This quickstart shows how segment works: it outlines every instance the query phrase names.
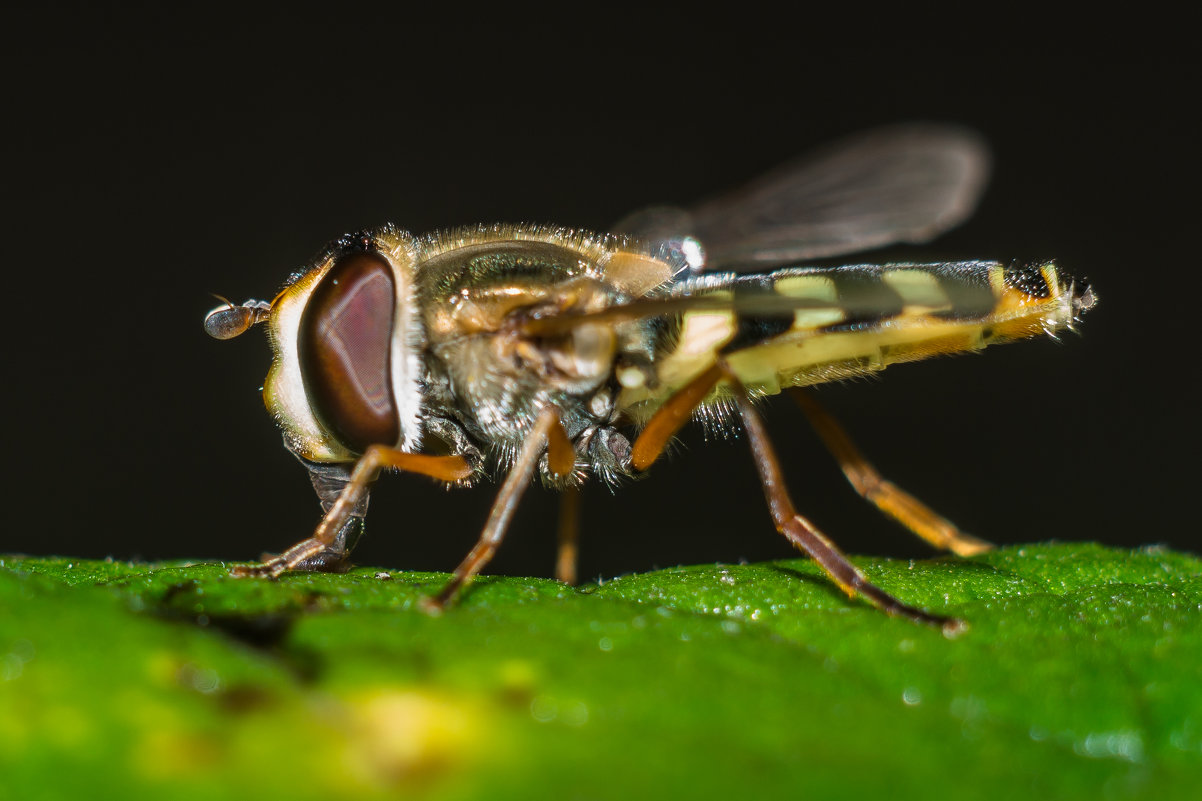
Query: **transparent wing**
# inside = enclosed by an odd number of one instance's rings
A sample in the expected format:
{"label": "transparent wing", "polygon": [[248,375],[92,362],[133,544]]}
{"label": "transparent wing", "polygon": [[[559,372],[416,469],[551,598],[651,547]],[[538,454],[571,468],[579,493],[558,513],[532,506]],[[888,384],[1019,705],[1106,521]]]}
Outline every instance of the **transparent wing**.
{"label": "transparent wing", "polygon": [[655,207],[634,213],[618,223],[616,230],[657,245],[692,237],[700,241],[705,251],[704,270],[762,266],[837,256],[901,242],[923,243],[963,221],[972,213],[987,182],[990,160],[988,148],[979,135],[966,129],[928,124],[910,124],[877,129],[843,140],[812,156],[786,165],[733,192],[688,209]]}

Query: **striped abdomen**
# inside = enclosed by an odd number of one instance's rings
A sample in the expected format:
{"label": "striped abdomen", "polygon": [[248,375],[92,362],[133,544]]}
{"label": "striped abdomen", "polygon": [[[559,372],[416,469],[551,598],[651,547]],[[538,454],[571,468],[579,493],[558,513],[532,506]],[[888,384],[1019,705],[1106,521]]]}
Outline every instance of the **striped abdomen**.
{"label": "striped abdomen", "polygon": [[974,261],[927,265],[848,266],[835,268],[791,268],[758,275],[718,274],[689,277],[674,286],[673,294],[730,298],[732,310],[689,311],[669,327],[656,356],[655,381],[624,388],[619,404],[639,417],[651,412],[674,391],[722,357],[754,393],[775,394],[783,387],[800,386],[844,378],[879,370],[890,364],[943,354],[977,350],[989,344],[1053,332],[1068,326],[1095,301],[1090,291],[1061,273],[1053,263],[1021,265]]}

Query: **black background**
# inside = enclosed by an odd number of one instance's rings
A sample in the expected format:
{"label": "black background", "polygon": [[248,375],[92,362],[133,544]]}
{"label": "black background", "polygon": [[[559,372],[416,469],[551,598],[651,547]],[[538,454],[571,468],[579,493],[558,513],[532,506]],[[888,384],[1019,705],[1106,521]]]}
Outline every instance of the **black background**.
{"label": "black background", "polygon": [[[503,30],[457,22],[425,27],[369,17],[355,23],[174,20],[148,13],[80,18],[64,10],[59,17],[13,21],[6,128],[18,143],[9,150],[6,321],[7,514],[0,551],[104,557],[251,559],[308,535],[319,512],[305,473],[284,450],[258,395],[270,354],[259,332],[225,344],[206,338],[200,324],[214,293],[270,299],[284,277],[342,232],[392,221],[415,232],[480,221],[534,221],[602,229],[633,208],[657,201],[687,203],[731,187],[830,138],[880,124],[916,119],[963,123],[984,132],[996,152],[995,178],[975,219],[937,242],[896,255],[912,258],[1057,258],[1065,270],[1090,278],[1102,300],[1076,335],[891,369],[877,379],[824,388],[821,396],[885,473],[975,534],[1000,542],[1066,539],[1198,548],[1197,523],[1185,511],[1197,493],[1197,169],[1196,79],[1184,74],[1192,58],[1149,46],[986,44],[977,35],[882,48],[841,41],[824,44],[769,20],[744,30],[691,31],[639,21],[593,29],[594,21]],[[680,563],[783,557],[793,552],[772,529],[743,442],[705,443],[696,431],[649,478],[612,495],[597,486],[586,492],[582,576],[595,577]],[[494,489],[446,493],[418,476],[380,482],[359,563],[449,570],[474,542]],[[787,399],[765,408],[798,507],[849,551],[919,556],[930,552],[857,499]],[[548,575],[553,563],[555,498],[534,489],[491,571]]]}

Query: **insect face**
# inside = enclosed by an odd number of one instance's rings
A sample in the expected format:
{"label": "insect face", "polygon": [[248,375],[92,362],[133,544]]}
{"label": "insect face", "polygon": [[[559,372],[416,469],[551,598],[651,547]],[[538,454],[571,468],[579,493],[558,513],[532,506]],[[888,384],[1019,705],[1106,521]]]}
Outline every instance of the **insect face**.
{"label": "insect face", "polygon": [[374,443],[413,448],[420,442],[420,350],[424,343],[420,319],[416,311],[411,237],[386,227],[370,235],[356,234],[340,239],[304,273],[297,275],[269,304],[252,300],[240,307],[231,304],[211,311],[206,320],[206,331],[217,338],[233,338],[258,322],[267,322],[275,357],[264,388],[265,404],[283,430],[288,447],[302,458],[318,462],[339,462],[352,458]]}

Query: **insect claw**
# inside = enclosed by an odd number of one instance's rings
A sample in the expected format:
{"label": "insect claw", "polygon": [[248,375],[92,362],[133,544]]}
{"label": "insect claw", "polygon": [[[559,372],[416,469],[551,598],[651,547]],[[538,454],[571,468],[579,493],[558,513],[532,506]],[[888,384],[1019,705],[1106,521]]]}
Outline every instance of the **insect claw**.
{"label": "insect claw", "polygon": [[970,627],[967,621],[957,618],[949,618],[941,624],[941,631],[944,637],[948,639],[955,639],[966,633]]}
{"label": "insect claw", "polygon": [[419,606],[422,612],[433,617],[441,616],[445,609],[445,603],[440,600],[437,596],[423,596],[419,602]]}

